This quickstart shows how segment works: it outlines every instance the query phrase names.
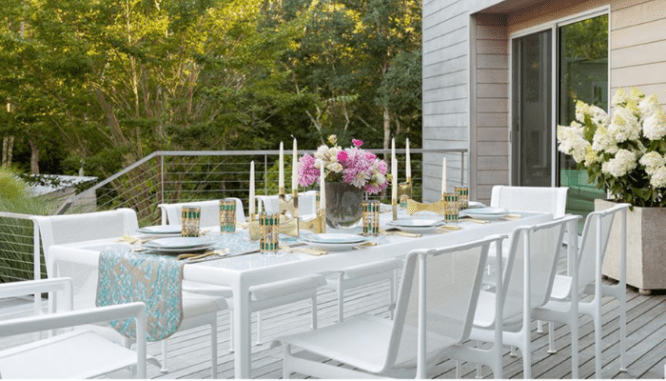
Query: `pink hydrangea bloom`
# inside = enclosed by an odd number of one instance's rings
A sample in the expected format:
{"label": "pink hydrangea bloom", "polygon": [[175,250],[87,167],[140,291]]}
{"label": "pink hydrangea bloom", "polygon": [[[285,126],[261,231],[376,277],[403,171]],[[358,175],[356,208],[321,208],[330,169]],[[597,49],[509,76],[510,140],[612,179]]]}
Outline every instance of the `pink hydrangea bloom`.
{"label": "pink hydrangea bloom", "polygon": [[347,160],[348,159],[348,155],[346,151],[343,150],[338,153],[337,158],[338,162],[343,162]]}
{"label": "pink hydrangea bloom", "polygon": [[370,152],[366,152],[365,156],[367,160],[368,160],[372,161],[376,159],[377,157],[376,155]]}
{"label": "pink hydrangea bloom", "polygon": [[313,184],[319,179],[320,175],[320,169],[315,168],[315,158],[309,154],[305,154],[300,158],[298,166],[298,184],[304,187],[307,187]]}
{"label": "pink hydrangea bloom", "polygon": [[363,142],[359,140],[355,139],[352,139],[352,144],[353,142],[354,146],[358,148],[359,147],[363,145]]}
{"label": "pink hydrangea bloom", "polygon": [[388,168],[387,163],[382,160],[378,160],[377,165],[378,170],[383,174],[385,175],[387,172]]}

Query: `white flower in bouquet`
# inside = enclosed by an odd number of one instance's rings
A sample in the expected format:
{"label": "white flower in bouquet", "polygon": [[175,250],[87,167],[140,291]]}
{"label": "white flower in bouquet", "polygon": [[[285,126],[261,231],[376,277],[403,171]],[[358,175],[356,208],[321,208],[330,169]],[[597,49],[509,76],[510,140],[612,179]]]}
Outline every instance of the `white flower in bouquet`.
{"label": "white flower in bouquet", "polygon": [[651,176],[650,183],[653,187],[657,188],[661,188],[666,187],[666,166],[662,166],[654,172]]}
{"label": "white flower in bouquet", "polygon": [[666,134],[666,115],[662,110],[657,110],[650,115],[643,123],[643,133],[645,137],[651,140],[659,140],[663,138]]}
{"label": "white flower in bouquet", "polygon": [[602,171],[607,174],[611,175],[615,177],[620,177],[624,176],[636,167],[636,155],[632,152],[625,149],[620,149],[617,153],[614,158],[602,164]]}
{"label": "white flower in bouquet", "polygon": [[577,163],[584,160],[587,152],[587,148],[591,144],[585,140],[583,136],[583,128],[580,124],[573,122],[570,127],[558,126],[557,136],[560,143],[558,148],[562,152],[572,155]]}
{"label": "white flower in bouquet", "polygon": [[649,117],[657,112],[661,112],[661,106],[655,93],[643,99],[639,104],[638,107],[643,118]]}
{"label": "white flower in bouquet", "polygon": [[628,108],[618,108],[615,112],[608,130],[609,133],[613,139],[620,143],[629,140],[638,140],[640,137],[641,127],[636,116]]}
{"label": "white flower in bouquet", "polygon": [[627,102],[628,96],[624,89],[621,88],[617,90],[617,91],[613,97],[611,102],[614,107],[618,107]]}
{"label": "white flower in bouquet", "polygon": [[593,106],[589,106],[590,115],[593,123],[599,127],[607,128],[610,123],[610,118],[606,112],[602,109],[596,106],[592,105]]}
{"label": "white flower in bouquet", "polygon": [[660,167],[666,165],[666,159],[656,152],[649,152],[642,157],[639,161],[640,164],[646,167],[646,171],[649,175],[653,173]]}
{"label": "white flower in bouquet", "polygon": [[595,151],[604,151],[611,154],[615,154],[619,149],[615,140],[611,136],[606,128],[599,127],[596,132],[593,138],[592,147]]}
{"label": "white flower in bouquet", "polygon": [[336,162],[334,163],[332,163],[325,167],[330,171],[335,173],[339,173],[343,170],[343,166],[340,163]]}

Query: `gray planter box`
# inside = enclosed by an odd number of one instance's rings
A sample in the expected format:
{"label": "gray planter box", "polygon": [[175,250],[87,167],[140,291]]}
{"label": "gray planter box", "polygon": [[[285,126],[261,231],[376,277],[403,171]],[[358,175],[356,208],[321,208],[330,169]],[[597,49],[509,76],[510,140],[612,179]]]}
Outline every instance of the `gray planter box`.
{"label": "gray planter box", "polygon": [[[644,294],[649,294],[651,290],[666,289],[666,208],[647,208],[635,207],[627,213],[627,284],[637,288]],[[606,255],[602,268],[602,273],[610,278],[619,279],[620,239],[621,225],[620,221],[615,221],[613,225]],[[595,202],[595,210],[604,210],[613,207],[616,203],[598,198]]]}

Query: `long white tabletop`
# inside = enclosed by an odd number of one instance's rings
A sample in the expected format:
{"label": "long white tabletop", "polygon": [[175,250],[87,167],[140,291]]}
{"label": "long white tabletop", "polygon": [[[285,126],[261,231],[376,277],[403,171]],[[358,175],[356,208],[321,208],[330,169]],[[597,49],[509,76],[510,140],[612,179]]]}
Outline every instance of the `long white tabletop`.
{"label": "long white tabletop", "polygon": [[[446,246],[482,238],[494,234],[506,234],[521,226],[538,224],[552,220],[552,215],[521,212],[522,218],[514,220],[501,220],[493,221],[489,224],[479,224],[467,221],[459,222],[460,230],[441,233],[425,234],[421,237],[413,238],[396,235],[381,237],[378,245],[356,250],[332,252],[323,256],[312,256],[307,254],[295,253],[262,254],[258,253],[235,256],[197,263],[185,264],[183,272],[184,279],[231,287],[233,292],[235,363],[235,377],[245,379],[251,378],[251,318],[249,310],[250,294],[249,287],[316,273],[338,271],[350,266],[402,256],[414,249]],[[112,239],[51,246],[49,253],[49,266],[54,266],[55,273],[64,276],[69,275],[58,270],[59,262],[77,263],[96,268],[100,252],[107,249],[119,248],[128,245],[118,243]],[[88,287],[97,280],[95,275],[88,278]]]}

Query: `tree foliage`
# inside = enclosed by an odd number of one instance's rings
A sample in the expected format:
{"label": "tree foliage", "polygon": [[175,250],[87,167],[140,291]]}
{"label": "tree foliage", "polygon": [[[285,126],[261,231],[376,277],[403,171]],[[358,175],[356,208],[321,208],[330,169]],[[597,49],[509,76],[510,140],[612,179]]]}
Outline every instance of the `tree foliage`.
{"label": "tree foliage", "polygon": [[83,168],[87,174],[105,177],[156,150],[205,150],[274,149],[280,141],[298,137],[301,147],[316,147],[328,134],[335,133],[343,139],[361,138],[371,147],[387,147],[390,135],[420,143],[421,87],[420,28],[421,4],[414,0],[102,0],[5,0],[0,18],[0,104],[11,106],[0,108],[0,135],[17,135],[21,170],[35,172],[38,168],[29,168],[27,157],[36,155],[40,165],[50,171],[71,174]]}

